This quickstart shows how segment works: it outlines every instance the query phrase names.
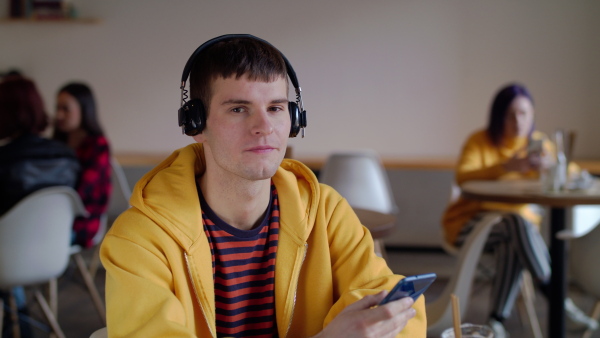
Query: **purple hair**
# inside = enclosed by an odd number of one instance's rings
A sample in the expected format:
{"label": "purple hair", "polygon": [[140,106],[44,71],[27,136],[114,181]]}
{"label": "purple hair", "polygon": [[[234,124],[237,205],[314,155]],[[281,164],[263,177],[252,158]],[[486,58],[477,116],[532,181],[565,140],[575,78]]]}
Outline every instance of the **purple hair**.
{"label": "purple hair", "polygon": [[513,83],[504,87],[498,91],[492,103],[487,131],[488,135],[495,146],[499,146],[502,140],[505,128],[505,119],[508,109],[515,98],[521,96],[528,98],[533,104],[533,99],[526,87],[517,83]]}

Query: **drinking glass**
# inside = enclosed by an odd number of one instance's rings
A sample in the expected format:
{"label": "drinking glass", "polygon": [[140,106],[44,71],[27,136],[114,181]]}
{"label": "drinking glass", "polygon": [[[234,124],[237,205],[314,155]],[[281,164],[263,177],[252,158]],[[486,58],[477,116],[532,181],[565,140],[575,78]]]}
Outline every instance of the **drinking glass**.
{"label": "drinking glass", "polygon": [[[466,323],[461,325],[461,332],[463,338],[493,338],[493,333],[492,329],[488,326],[484,325],[479,325]],[[454,328],[449,328],[442,332],[441,338],[455,338]]]}

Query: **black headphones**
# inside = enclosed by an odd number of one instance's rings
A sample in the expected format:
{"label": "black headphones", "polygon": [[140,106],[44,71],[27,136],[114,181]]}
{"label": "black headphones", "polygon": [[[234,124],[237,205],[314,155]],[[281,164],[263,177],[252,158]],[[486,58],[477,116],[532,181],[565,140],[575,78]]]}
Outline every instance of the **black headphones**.
{"label": "black headphones", "polygon": [[[236,38],[250,38],[264,43],[271,46],[277,50],[274,46],[264,40],[249,34],[229,34],[213,38],[204,43],[197,48],[187,61],[182,75],[181,84],[181,106],[178,111],[178,121],[183,133],[189,136],[193,136],[201,133],[205,127],[206,123],[206,111],[204,105],[200,99],[193,99],[186,102],[187,97],[187,92],[185,85],[190,73],[196,57],[205,49],[219,42]],[[304,137],[304,130],[307,124],[306,119],[306,112],[304,109],[301,94],[301,89],[294,70],[285,56],[280,52],[285,63],[288,75],[295,89],[296,95],[296,102],[288,101],[288,107],[291,121],[291,125],[289,137],[296,137],[300,130],[302,131],[302,137]]]}

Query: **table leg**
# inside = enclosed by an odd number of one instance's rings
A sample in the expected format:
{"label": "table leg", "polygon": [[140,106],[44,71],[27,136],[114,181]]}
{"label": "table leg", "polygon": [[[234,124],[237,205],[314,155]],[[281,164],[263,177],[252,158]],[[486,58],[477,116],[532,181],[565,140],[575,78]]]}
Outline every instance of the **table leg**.
{"label": "table leg", "polygon": [[555,234],[565,229],[566,217],[566,213],[565,208],[552,207],[550,211],[550,226],[551,230],[550,251],[552,272],[551,277],[549,307],[549,338],[557,337],[564,338],[566,334],[566,319],[564,307],[564,301],[566,297],[568,285],[567,284],[567,271],[568,253],[566,241],[557,238]]}

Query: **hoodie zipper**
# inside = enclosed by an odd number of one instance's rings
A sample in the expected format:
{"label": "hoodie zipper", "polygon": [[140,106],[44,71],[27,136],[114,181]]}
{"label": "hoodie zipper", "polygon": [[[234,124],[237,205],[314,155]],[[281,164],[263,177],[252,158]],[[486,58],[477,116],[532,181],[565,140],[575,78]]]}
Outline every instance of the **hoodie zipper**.
{"label": "hoodie zipper", "polygon": [[206,313],[204,308],[200,300],[194,280],[192,274],[189,261],[188,258],[187,252],[184,252],[184,258],[186,262],[186,265],[191,284],[192,284],[193,290],[196,297],[196,299],[202,311],[203,318],[205,319],[208,328],[212,336],[213,337],[217,337],[216,336],[212,330],[205,313]]}
{"label": "hoodie zipper", "polygon": [[[293,316],[295,308],[296,303],[298,286],[299,282],[299,276],[300,272],[298,272],[298,275],[296,281],[293,300],[292,311],[289,322],[288,327],[287,326],[285,337],[287,337],[289,333],[293,319]],[[300,269],[297,271],[300,271],[305,260],[308,249],[308,243],[304,243],[304,251],[302,260],[298,269]]]}

